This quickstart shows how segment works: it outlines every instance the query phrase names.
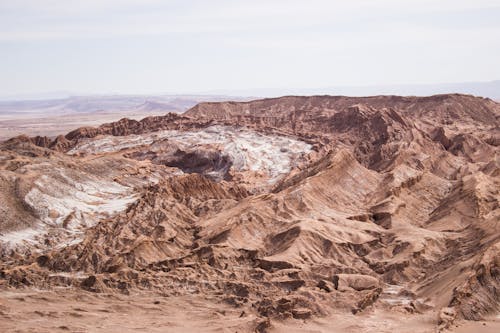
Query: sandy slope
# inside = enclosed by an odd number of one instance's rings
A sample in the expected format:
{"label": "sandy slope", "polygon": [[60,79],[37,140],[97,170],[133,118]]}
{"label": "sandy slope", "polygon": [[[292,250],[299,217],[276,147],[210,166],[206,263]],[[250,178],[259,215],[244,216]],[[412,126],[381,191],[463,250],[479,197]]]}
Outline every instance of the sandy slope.
{"label": "sandy slope", "polygon": [[[160,294],[148,293],[127,296],[114,294],[98,294],[63,290],[48,292],[31,290],[5,291],[0,293],[0,329],[4,332],[163,332],[239,332],[250,331],[259,320],[256,316],[226,304],[217,302],[193,295],[189,296],[165,297]],[[428,333],[435,332],[433,313],[418,316],[402,313],[394,313],[375,310],[358,316],[339,313],[326,317],[307,320],[298,320],[292,319],[273,322],[270,332],[328,332],[339,333],[388,332]],[[490,318],[489,320],[474,322],[458,322],[448,331],[459,333],[471,332],[484,333],[498,332],[500,325],[500,318]]]}

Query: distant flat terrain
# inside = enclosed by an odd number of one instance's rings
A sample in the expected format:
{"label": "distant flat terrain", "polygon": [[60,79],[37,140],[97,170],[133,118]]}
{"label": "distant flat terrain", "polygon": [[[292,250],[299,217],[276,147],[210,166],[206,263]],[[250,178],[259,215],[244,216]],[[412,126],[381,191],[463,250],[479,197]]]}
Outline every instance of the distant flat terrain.
{"label": "distant flat terrain", "polygon": [[59,134],[66,133],[79,127],[88,126],[96,126],[104,123],[116,121],[124,117],[137,120],[149,116],[163,115],[169,112],[181,113],[200,102],[207,101],[221,101],[234,100],[238,101],[249,100],[250,98],[224,96],[216,95],[161,95],[157,96],[127,95],[112,95],[110,96],[78,96],[58,99],[36,100],[0,101],[0,141],[20,135],[36,136],[36,135],[53,137]]}
{"label": "distant flat terrain", "polygon": [[57,115],[52,115],[44,116],[40,114],[33,114],[21,115],[17,114],[5,115],[0,116],[0,141],[2,141],[23,134],[31,136],[45,136],[52,137],[62,133],[66,133],[74,129],[85,126],[97,126],[103,123],[116,121],[125,117],[138,120],[148,116],[159,115],[165,114],[167,112],[130,111],[116,111],[113,112],[76,113]]}

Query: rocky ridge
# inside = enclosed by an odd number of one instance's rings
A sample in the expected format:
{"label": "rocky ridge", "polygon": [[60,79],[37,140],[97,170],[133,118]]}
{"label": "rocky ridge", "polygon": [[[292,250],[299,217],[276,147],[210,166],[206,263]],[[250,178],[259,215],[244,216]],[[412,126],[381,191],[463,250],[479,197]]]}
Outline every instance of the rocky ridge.
{"label": "rocky ridge", "polygon": [[[0,162],[5,221],[1,226],[4,236],[42,222],[52,225],[51,233],[78,227],[78,237],[69,238],[45,233],[41,240],[15,247],[2,243],[1,280],[5,287],[37,286],[49,289],[61,285],[97,292],[155,290],[166,295],[195,293],[226,302],[262,318],[254,328],[263,331],[275,320],[290,318],[301,319],[341,311],[357,314],[375,307],[408,313],[441,312],[436,324],[445,329],[455,317],[476,320],[500,310],[500,251],[500,189],[500,105],[490,100],[466,95],[442,95],[427,97],[380,96],[360,98],[322,96],[304,97],[293,96],[247,102],[201,103],[181,115],[172,114],[135,121],[126,119],[96,128],[81,128],[54,139],[19,137],[3,142]],[[123,187],[114,196],[131,198],[130,204],[102,217],[98,209],[73,211],[56,196],[44,210],[27,199],[43,175],[88,192],[81,184],[111,182]],[[282,173],[273,174],[270,168],[237,168],[239,159],[256,166],[274,153],[287,159]],[[279,149],[267,156],[261,150],[235,149],[240,131],[262,146],[268,142]],[[76,197],[74,207],[105,205],[110,192],[95,191],[96,198]],[[103,142],[116,149],[94,150]],[[207,131],[216,133],[201,141]],[[185,146],[187,138],[194,143]]]}

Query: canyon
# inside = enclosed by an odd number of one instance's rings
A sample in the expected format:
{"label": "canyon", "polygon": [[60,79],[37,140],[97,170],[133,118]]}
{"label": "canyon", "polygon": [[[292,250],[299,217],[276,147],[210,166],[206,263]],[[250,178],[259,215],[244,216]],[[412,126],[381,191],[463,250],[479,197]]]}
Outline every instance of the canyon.
{"label": "canyon", "polygon": [[[498,331],[500,323],[500,104],[490,99],[455,93],[422,97],[381,96],[363,97],[327,96],[290,96],[249,101],[201,102],[184,112],[147,117],[141,120],[124,119],[94,127],[81,127],[64,134],[49,136],[20,135],[0,143],[0,329],[45,332],[61,330],[107,332],[122,327],[121,331],[286,331],[373,332]],[[92,327],[95,320],[108,322]]]}

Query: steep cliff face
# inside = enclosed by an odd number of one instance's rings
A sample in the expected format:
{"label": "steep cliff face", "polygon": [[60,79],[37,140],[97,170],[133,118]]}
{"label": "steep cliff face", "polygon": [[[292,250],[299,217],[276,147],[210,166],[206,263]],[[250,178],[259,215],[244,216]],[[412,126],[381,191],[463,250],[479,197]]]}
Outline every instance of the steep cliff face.
{"label": "steep cliff face", "polygon": [[97,292],[159,290],[165,295],[192,293],[240,307],[262,319],[255,327],[266,328],[266,318],[305,318],[341,311],[357,314],[374,309],[413,314],[443,310],[443,318],[478,319],[499,310],[500,183],[500,105],[490,100],[462,95],[441,95],[428,97],[381,96],[358,98],[322,96],[306,97],[294,96],[246,102],[201,103],[182,115],[153,116],[140,121],[124,120],[94,128],[81,128],[55,139],[20,137],[2,143],[0,155],[0,209],[5,218],[0,225],[2,252],[0,277],[8,287],[33,286],[47,288],[65,286]]}

